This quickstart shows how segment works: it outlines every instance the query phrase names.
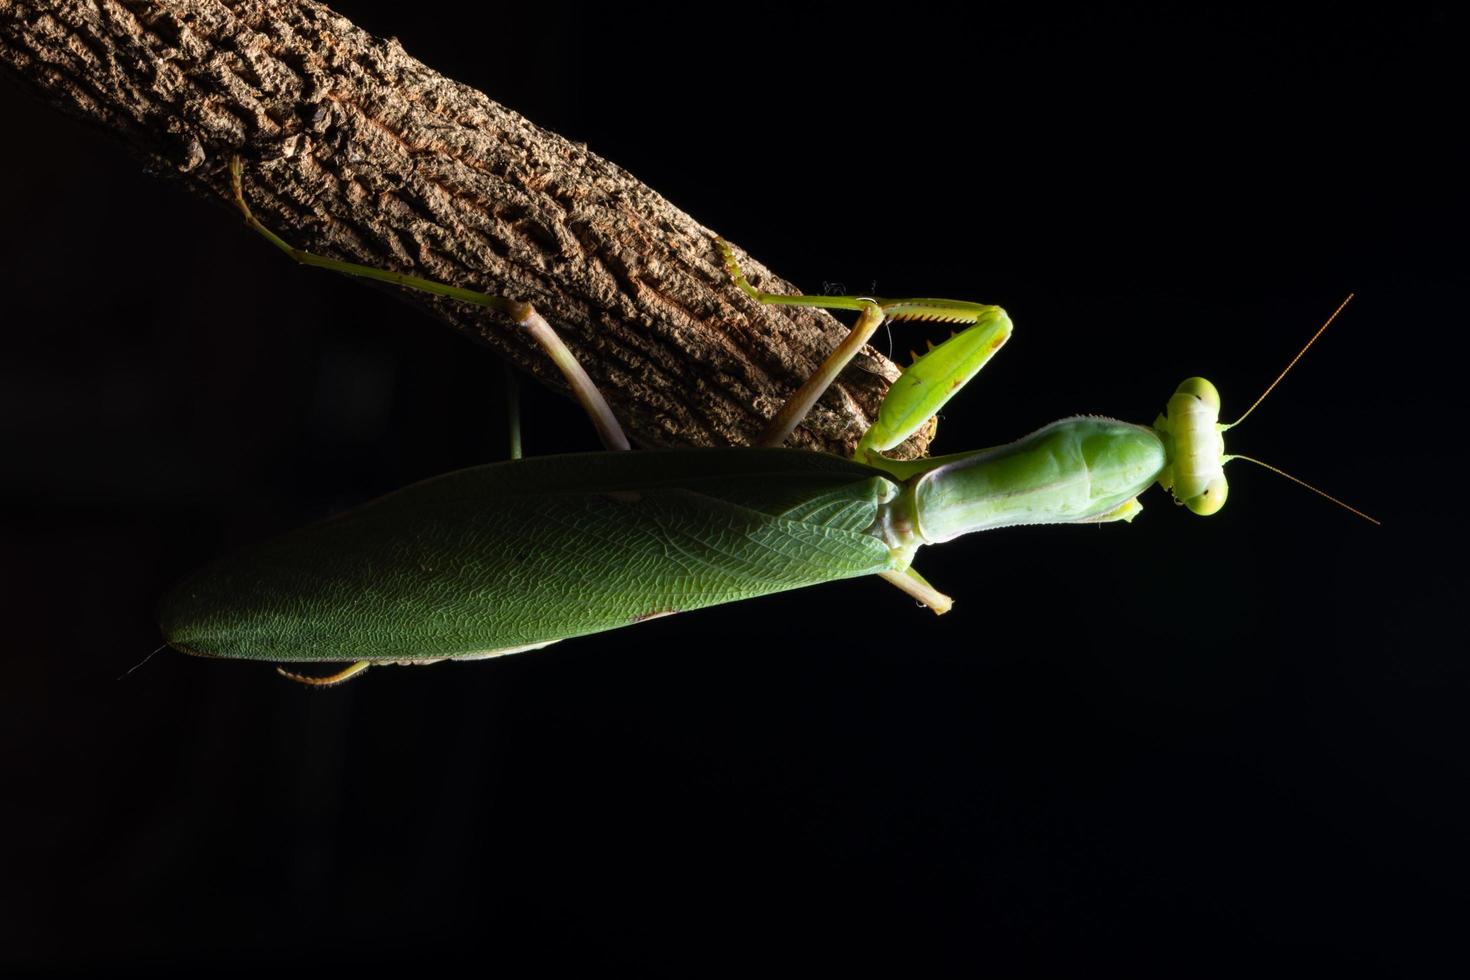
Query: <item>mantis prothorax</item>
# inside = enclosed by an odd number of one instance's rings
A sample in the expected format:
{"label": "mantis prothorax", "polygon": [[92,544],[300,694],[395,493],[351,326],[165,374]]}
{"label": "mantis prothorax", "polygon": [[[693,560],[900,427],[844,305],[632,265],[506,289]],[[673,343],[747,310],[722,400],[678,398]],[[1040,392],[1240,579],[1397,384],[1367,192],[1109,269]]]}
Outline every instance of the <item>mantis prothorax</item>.
{"label": "mantis prothorax", "polygon": [[[752,288],[723,239],[714,242],[735,285],[754,302],[857,310],[859,322],[830,358],[775,416],[755,449],[632,451],[605,402],[554,332],[528,304],[297,250],[258,223],[244,199],[238,159],[231,165],[237,204],[250,225],[300,262],[448,296],[505,312],[541,342],[592,417],[609,452],[510,460],[436,477],[209,565],[177,586],[162,604],[160,621],[167,645],[196,655],[284,662],[349,663],[327,678],[285,675],[309,684],[335,684],[375,664],[477,659],[524,651],[669,614],[849,577],[878,574],[940,614],[952,604],[911,567],[918,548],[982,530],[1022,524],[1129,522],[1140,512],[1138,496],[1156,481],[1194,514],[1214,514],[1226,501],[1225,455],[1217,390],[1201,377],[1183,381],[1151,427],[1095,417],[1067,417],[1005,446],[914,461],[896,461],[883,455],[926,423],[1007,341],[1013,325],[1001,307],[952,300],[773,295]],[[893,385],[852,460],[777,447],[884,320],[926,320],[962,324],[963,330],[917,359]]]}

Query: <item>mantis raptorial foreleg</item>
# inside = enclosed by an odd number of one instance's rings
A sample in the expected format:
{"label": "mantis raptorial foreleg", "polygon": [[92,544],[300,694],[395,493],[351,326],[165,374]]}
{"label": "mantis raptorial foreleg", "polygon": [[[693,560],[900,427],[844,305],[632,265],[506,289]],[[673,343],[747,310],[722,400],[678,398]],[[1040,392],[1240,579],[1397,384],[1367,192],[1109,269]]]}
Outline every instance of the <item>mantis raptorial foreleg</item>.
{"label": "mantis raptorial foreleg", "polygon": [[561,372],[592,421],[605,447],[611,450],[626,450],[630,448],[627,438],[605,399],[580,364],[546,321],[530,304],[398,272],[330,258],[296,248],[282,239],[255,218],[244,197],[242,183],[242,162],[237,155],[230,162],[231,181],[236,203],[249,225],[274,245],[301,264],[330,270],[345,274],[403,286],[503,312],[528,332]]}
{"label": "mantis raptorial foreleg", "polygon": [[915,360],[888,391],[878,417],[861,438],[854,456],[865,461],[901,443],[927,422],[982,367],[1011,334],[1012,324],[1002,308],[983,304],[932,298],[899,299],[853,296],[790,296],[765,292],[752,287],[741,270],[728,243],[718,238],[716,243],[732,280],[750,297],[763,304],[858,310],[861,315],[847,337],[773,418],[756,445],[772,446],[781,444],[885,319],[929,321],[970,325],[966,329]]}
{"label": "mantis raptorial foreleg", "polygon": [[1124,502],[1114,509],[1092,518],[1076,522],[1074,523],[1105,523],[1119,521],[1130,523],[1143,510],[1142,505],[1135,496]]}

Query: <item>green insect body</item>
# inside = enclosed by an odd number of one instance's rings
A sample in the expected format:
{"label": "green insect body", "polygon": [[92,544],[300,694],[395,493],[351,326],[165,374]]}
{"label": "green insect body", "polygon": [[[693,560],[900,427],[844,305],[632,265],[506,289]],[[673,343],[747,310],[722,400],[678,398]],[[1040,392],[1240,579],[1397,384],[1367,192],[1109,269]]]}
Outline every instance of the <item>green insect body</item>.
{"label": "green insect body", "polygon": [[168,645],[193,654],[286,662],[358,660],[401,662],[476,658],[532,649],[563,639],[634,624],[654,617],[842,579],[906,569],[918,547],[973,531],[1020,524],[1094,521],[1130,500],[1155,480],[1163,465],[1162,442],[1149,428],[1082,417],[1057,422],[1016,443],[946,463],[902,481],[857,461],[787,449],[679,450],[554,456],[485,465],[434,478],[205,567],[179,585],[164,601],[161,625]]}
{"label": "green insect body", "polygon": [[[330,683],[374,664],[479,658],[534,649],[567,638],[632,625],[654,617],[875,573],[941,613],[951,604],[911,567],[917,550],[976,531],[1023,524],[1129,521],[1141,510],[1137,497],[1156,481],[1193,512],[1212,515],[1225,501],[1223,430],[1215,387],[1200,377],[1183,382],[1152,427],[1093,417],[1064,418],[1004,447],[900,462],[882,454],[922,426],[1007,341],[1013,325],[1000,307],[949,300],[779,296],[754,290],[741,272],[728,245],[717,243],[738,287],[758,302],[854,309],[862,313],[851,335],[773,420],[761,442],[767,448],[594,453],[515,460],[442,475],[207,566],[184,581],[162,602],[160,622],[167,645],[194,655],[289,662],[354,662]],[[967,328],[917,359],[893,386],[853,460],[776,448],[829,382],[885,318],[957,322]],[[484,296],[479,303],[501,310],[532,332],[566,373],[611,448],[627,447],[621,429],[580,367],[529,305]],[[259,225],[244,202],[235,163],[236,201],[251,224],[298,261],[461,298],[478,294],[401,274],[344,263],[296,250]]]}

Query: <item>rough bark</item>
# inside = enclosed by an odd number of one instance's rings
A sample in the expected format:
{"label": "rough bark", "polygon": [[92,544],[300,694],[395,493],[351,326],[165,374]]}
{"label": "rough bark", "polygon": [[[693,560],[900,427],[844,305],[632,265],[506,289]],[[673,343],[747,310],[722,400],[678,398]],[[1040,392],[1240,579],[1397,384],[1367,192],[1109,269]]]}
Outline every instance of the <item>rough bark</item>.
{"label": "rough bark", "polygon": [[[311,0],[0,0],[0,64],[53,105],[107,128],[148,157],[152,166],[228,203],[227,161],[234,152],[245,157],[250,197],[261,219],[297,245],[333,256],[406,271],[531,302],[561,331],[637,441],[648,446],[744,445],[840,338],[846,328],[824,312],[758,306],[731,287],[714,251],[712,233],[622,169],[416,61],[393,39],[381,40]],[[846,454],[866,425],[898,369],[868,350],[789,443]],[[483,342],[553,387],[565,389],[544,357],[500,314],[425,299],[441,319]],[[758,262],[744,259],[752,281],[774,292],[793,291]]]}

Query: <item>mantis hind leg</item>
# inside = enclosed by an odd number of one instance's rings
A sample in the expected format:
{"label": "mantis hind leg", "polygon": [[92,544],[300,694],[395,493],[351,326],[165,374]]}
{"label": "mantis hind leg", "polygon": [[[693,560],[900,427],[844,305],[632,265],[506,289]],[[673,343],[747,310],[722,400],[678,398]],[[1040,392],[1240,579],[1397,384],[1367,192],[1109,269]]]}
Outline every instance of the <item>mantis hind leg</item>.
{"label": "mantis hind leg", "polygon": [[283,666],[277,666],[276,670],[282,676],[305,686],[321,688],[332,687],[343,683],[363,673],[372,665],[371,661],[361,660],[355,662],[332,674],[319,677],[301,674],[286,670]]}
{"label": "mantis hind leg", "polygon": [[231,184],[236,204],[249,226],[299,263],[340,273],[397,285],[499,311],[506,314],[529,334],[552,360],[593,422],[604,445],[610,450],[627,450],[630,445],[621,427],[601,393],[571,352],[531,304],[390,270],[329,258],[294,247],[263,225],[253,214],[244,197],[242,175],[243,165],[239,156],[233,156],[230,163]]}

